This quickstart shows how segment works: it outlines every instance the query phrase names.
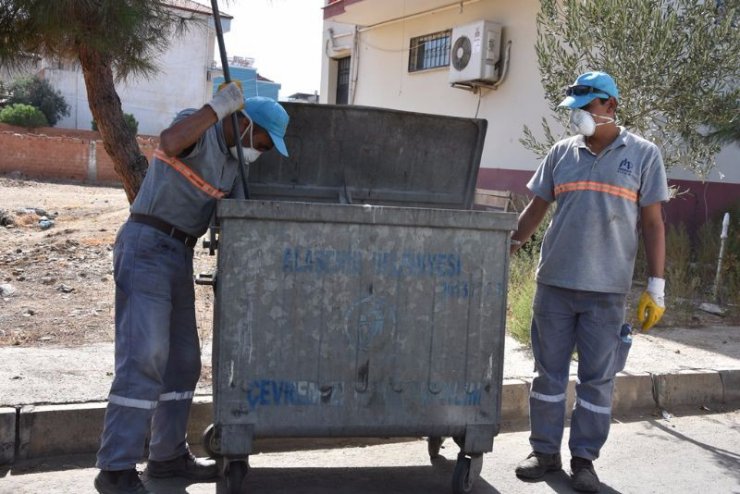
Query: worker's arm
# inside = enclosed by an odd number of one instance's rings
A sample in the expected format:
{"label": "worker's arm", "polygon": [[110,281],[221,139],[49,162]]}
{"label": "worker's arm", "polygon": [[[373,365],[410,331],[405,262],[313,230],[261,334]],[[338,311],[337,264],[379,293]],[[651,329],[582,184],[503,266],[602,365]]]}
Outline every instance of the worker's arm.
{"label": "worker's arm", "polygon": [[192,146],[206,131],[209,128],[217,122],[217,116],[210,106],[206,105],[190,115],[178,121],[160,133],[160,141],[159,146],[165,154],[171,157],[179,156],[184,150]]}
{"label": "worker's arm", "polygon": [[207,129],[222,119],[243,107],[244,103],[240,84],[232,82],[223,86],[213,98],[200,109],[175,123],[160,134],[160,149],[169,156],[176,157],[197,142]]}
{"label": "worker's arm", "polygon": [[511,254],[515,253],[522,245],[528,241],[539,225],[546,214],[550,204],[546,201],[538,196],[534,196],[521,214],[518,219],[517,230],[512,234],[510,250]]}
{"label": "worker's arm", "polygon": [[665,253],[665,229],[662,214],[662,203],[658,202],[641,208],[641,223],[649,275],[647,287],[638,302],[637,317],[642,326],[642,331],[648,331],[661,319],[665,311],[665,284],[664,275]]}
{"label": "worker's arm", "polygon": [[662,203],[658,202],[641,208],[641,215],[642,233],[645,247],[648,269],[648,273],[649,277],[664,278],[665,250],[665,228],[662,216]]}

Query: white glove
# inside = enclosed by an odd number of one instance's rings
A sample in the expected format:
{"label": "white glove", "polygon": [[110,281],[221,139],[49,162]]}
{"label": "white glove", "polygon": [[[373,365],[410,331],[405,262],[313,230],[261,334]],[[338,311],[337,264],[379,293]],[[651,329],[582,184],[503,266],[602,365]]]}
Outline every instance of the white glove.
{"label": "white glove", "polygon": [[646,290],[661,308],[665,308],[665,304],[664,300],[665,294],[665,279],[661,278],[653,277],[649,277]]}
{"label": "white glove", "polygon": [[216,114],[219,121],[231,114],[243,108],[244,108],[244,99],[241,84],[237,81],[233,81],[229,83],[219,86],[219,90],[207,104],[211,107]]}

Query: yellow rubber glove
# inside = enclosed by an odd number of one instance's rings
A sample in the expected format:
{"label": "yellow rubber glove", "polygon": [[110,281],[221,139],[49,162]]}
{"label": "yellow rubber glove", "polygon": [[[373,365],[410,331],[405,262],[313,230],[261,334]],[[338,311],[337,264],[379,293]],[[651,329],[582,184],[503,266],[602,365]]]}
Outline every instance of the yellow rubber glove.
{"label": "yellow rubber glove", "polygon": [[648,281],[648,285],[646,290],[641,296],[638,303],[637,312],[637,318],[639,323],[641,323],[642,331],[649,331],[662,317],[665,311],[664,293],[665,279],[650,277]]}

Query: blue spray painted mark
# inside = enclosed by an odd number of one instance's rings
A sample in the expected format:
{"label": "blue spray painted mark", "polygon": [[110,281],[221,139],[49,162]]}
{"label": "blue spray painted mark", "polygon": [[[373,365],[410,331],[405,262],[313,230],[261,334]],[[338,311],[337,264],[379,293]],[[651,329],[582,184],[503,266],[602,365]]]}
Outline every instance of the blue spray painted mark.
{"label": "blue spray painted mark", "polygon": [[336,406],[341,404],[343,400],[343,385],[339,383],[320,385],[316,382],[304,381],[294,381],[264,379],[251,381],[248,385],[246,396],[250,409],[267,406],[304,406],[325,405]]}
{"label": "blue spray painted mark", "polygon": [[479,406],[481,403],[481,397],[484,387],[483,383],[478,383],[437,382],[429,384],[438,392],[432,393],[427,392],[422,394],[422,403],[429,405],[468,406]]}
{"label": "blue spray painted mark", "polygon": [[435,253],[406,251],[402,253],[391,251],[387,252],[373,252],[373,264],[376,274],[400,277],[455,277],[460,276],[462,269],[462,261],[460,255],[453,253]]}
{"label": "blue spray painted mark", "polygon": [[452,278],[461,276],[463,265],[460,254],[445,252],[437,253],[431,252],[409,251],[400,252],[390,251],[381,251],[370,253],[364,253],[360,251],[309,248],[297,246],[283,248],[282,255],[283,272],[300,273],[310,273],[320,275],[343,274],[358,275],[362,272],[363,262],[369,262],[374,274],[395,277],[441,277]]}
{"label": "blue spray painted mark", "polygon": [[472,288],[468,281],[445,281],[442,285],[442,292],[443,296],[453,299],[468,299],[472,294]]}
{"label": "blue spray painted mark", "polygon": [[362,256],[360,252],[348,250],[317,249],[298,247],[288,247],[284,249],[282,257],[283,272],[308,273],[313,273],[322,275],[339,273],[344,274],[351,274],[355,275],[360,274],[362,266]]}

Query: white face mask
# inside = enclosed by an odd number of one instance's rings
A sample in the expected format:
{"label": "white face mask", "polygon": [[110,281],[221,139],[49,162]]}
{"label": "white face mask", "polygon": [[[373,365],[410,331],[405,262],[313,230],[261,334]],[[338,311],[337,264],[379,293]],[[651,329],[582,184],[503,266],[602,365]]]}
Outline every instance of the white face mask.
{"label": "white face mask", "polygon": [[[242,154],[244,158],[245,164],[249,164],[257,160],[261,154],[261,152],[251,147],[242,147]],[[247,132],[250,132],[250,143],[253,143],[253,122],[247,117],[249,119],[249,123],[247,127],[244,131],[239,138],[239,143],[240,145],[245,136]],[[230,154],[234,159],[238,160],[238,153],[237,146],[236,145],[229,147]]]}
{"label": "white face mask", "polygon": [[[245,164],[249,164],[257,160],[261,154],[261,152],[253,148],[249,147],[242,147],[242,153],[244,158]],[[230,153],[234,159],[238,160],[238,153],[237,146],[233,146],[229,148]]]}
{"label": "white face mask", "polygon": [[[613,118],[600,115],[595,115],[582,109],[572,109],[569,122],[569,128],[573,134],[581,134],[587,137],[591,136],[595,133],[596,127],[614,122]],[[607,120],[604,122],[596,123],[593,117],[594,116]]]}

